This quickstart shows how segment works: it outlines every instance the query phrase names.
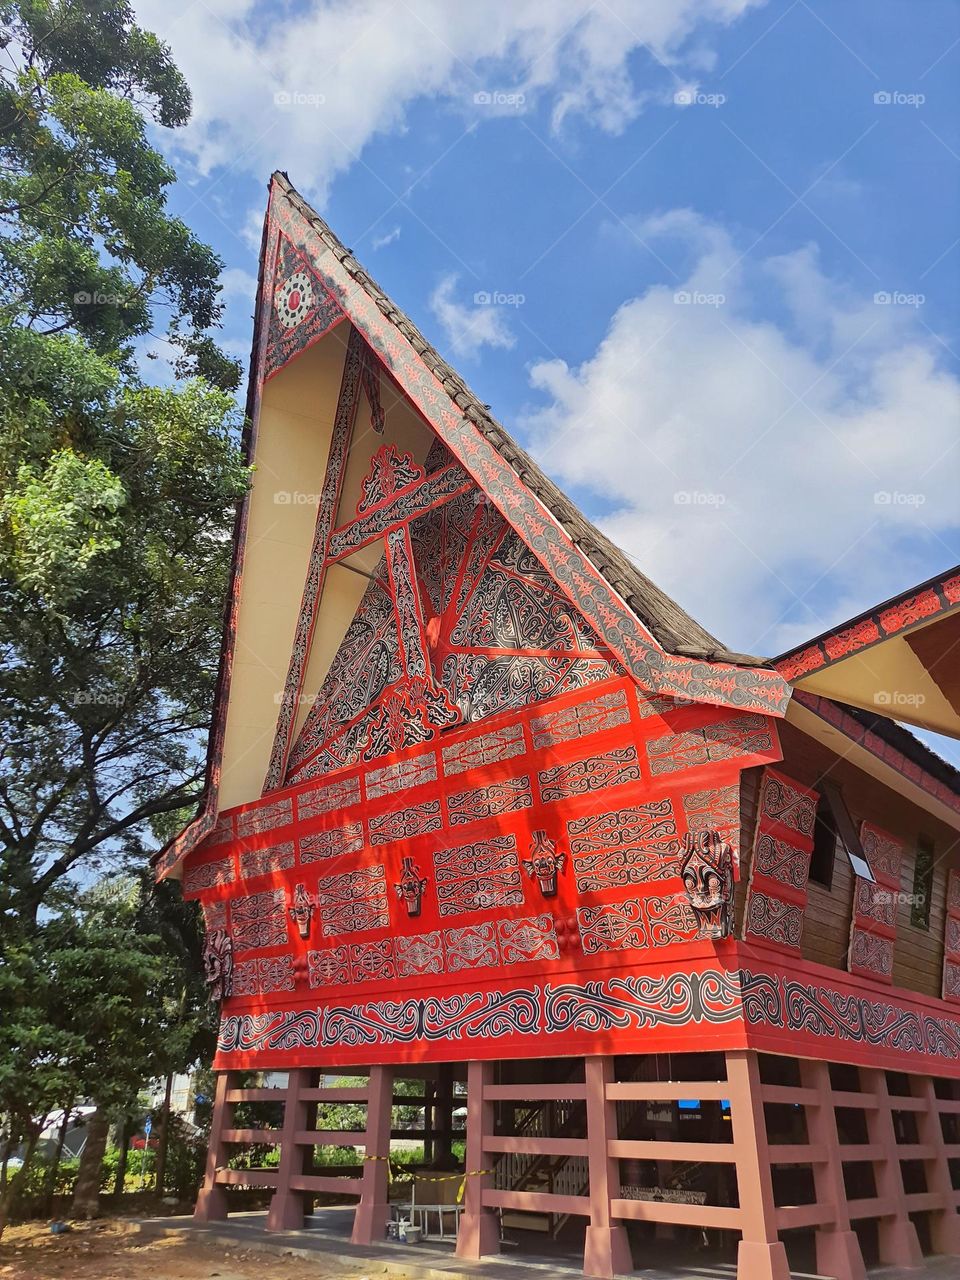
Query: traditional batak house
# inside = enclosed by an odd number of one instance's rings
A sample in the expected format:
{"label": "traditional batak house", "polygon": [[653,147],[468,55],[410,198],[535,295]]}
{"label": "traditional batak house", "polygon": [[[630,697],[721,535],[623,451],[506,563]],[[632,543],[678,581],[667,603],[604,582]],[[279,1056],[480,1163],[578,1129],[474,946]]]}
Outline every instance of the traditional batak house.
{"label": "traditional batak house", "polygon": [[[213,1131],[198,1218],[225,1217],[235,1188],[272,1188],[268,1229],[297,1227],[317,1195],[355,1196],[354,1242],[382,1240],[389,1214],[391,1109],[398,1076],[420,1079],[427,1152],[451,1162],[451,1110],[466,1107],[465,1158],[460,1162],[457,1251],[466,1259],[498,1253],[502,1231],[582,1251],[587,1276],[629,1274],[647,1239],[706,1240],[709,1257],[738,1256],[738,1280],[786,1280],[789,1255],[838,1280],[863,1276],[864,1259],[911,1266],[926,1252],[959,1253],[960,1150],[960,777],[892,718],[957,733],[960,570],[771,663],[727,651],[587,522],[495,421],[285,179],[273,175],[261,257],[249,409],[253,486],[240,516],[203,810],[156,861],[204,910],[211,992],[222,1004]],[[314,1166],[314,1146],[333,1141],[363,1148],[359,1175],[333,1177]],[[367,1120],[358,1133],[331,1133],[320,1124],[327,1104],[362,1102]],[[280,1125],[238,1128],[233,1115],[283,1099]],[[231,1157],[251,1143],[276,1146],[280,1162],[254,1169]],[[284,1090],[243,1087],[248,1071],[288,1073]]]}

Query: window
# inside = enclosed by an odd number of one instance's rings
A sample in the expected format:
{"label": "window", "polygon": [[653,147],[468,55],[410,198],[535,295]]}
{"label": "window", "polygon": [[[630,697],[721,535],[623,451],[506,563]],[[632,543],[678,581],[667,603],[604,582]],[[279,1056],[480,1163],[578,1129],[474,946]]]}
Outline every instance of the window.
{"label": "window", "polygon": [[917,841],[910,915],[912,926],[929,931],[931,901],[934,873],[934,844],[928,837],[920,836]]}
{"label": "window", "polygon": [[829,889],[832,885],[837,836],[836,825],[831,805],[826,794],[821,794],[817,806],[814,833],[814,840],[809,869],[809,879]]}
{"label": "window", "polygon": [[[820,795],[816,818],[810,878],[831,888],[835,850],[838,841],[846,853],[852,869],[856,876],[873,883],[875,879],[864,854],[857,830],[838,785],[828,778],[821,778],[817,785]],[[829,869],[829,879],[820,879],[825,866]],[[818,844],[822,851],[818,857]],[[815,865],[818,873],[814,875]]]}

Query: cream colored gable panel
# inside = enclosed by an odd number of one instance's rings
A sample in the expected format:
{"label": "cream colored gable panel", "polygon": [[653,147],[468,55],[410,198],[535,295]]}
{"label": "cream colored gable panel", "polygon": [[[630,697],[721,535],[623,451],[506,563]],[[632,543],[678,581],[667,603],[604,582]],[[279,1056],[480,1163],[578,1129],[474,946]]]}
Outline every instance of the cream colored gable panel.
{"label": "cream colored gable panel", "polygon": [[[342,525],[353,519],[360,498],[362,481],[369,471],[372,455],[385,444],[393,444],[399,452],[411,453],[415,461],[422,465],[435,436],[405,399],[383,378],[381,398],[385,416],[385,426],[382,436],[373,430],[369,405],[365,395],[361,394],[351,449],[345,473],[337,524]],[[354,615],[368,583],[366,578],[342,566],[330,566],[319,605],[316,626],[305,671],[301,698],[296,715],[293,742],[299,733]],[[382,538],[350,558],[349,563],[369,573],[373,571],[384,553]]]}
{"label": "cream colored gable panel", "polygon": [[797,688],[884,715],[890,718],[957,737],[958,715],[902,636],[888,639],[862,653],[843,660],[821,672],[816,672],[795,682]]}
{"label": "cream colored gable panel", "polygon": [[259,798],[267,769],[307,571],[344,362],[348,328],[345,323],[307,351],[265,385],[262,399],[244,558],[231,689],[227,711],[219,808],[226,809]]}

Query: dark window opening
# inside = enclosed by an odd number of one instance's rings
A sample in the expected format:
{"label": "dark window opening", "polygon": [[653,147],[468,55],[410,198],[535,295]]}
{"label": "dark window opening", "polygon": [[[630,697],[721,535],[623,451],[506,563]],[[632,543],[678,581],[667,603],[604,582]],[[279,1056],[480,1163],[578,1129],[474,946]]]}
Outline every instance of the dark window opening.
{"label": "dark window opening", "polygon": [[923,835],[917,839],[912,896],[910,907],[911,925],[929,931],[931,902],[934,876],[934,847],[932,841]]}
{"label": "dark window opening", "polygon": [[817,806],[814,831],[814,840],[809,869],[809,879],[830,890],[832,886],[837,838],[837,829],[832,807],[826,795],[821,795]]}

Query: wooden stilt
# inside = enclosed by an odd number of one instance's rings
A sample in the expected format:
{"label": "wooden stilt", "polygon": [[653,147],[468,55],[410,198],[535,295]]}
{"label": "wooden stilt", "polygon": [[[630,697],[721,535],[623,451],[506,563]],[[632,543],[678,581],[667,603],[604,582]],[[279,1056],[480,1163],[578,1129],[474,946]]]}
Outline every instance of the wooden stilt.
{"label": "wooden stilt", "polygon": [[817,1200],[831,1220],[816,1227],[816,1252],[818,1272],[838,1280],[865,1280],[865,1269],[858,1237],[852,1229],[848,1212],[837,1126],[828,1064],[823,1061],[802,1060],[800,1064],[801,1080],[804,1087],[813,1090],[817,1096],[816,1103],[805,1107],[808,1140],[812,1145],[822,1148],[826,1158],[812,1165]]}
{"label": "wooden stilt", "polygon": [[303,1172],[306,1149],[296,1145],[296,1135],[307,1128],[307,1106],[302,1097],[303,1090],[309,1087],[313,1073],[309,1068],[290,1069],[285,1097],[277,1189],[272,1197],[267,1216],[266,1231],[278,1231],[303,1228],[304,1222],[304,1200],[302,1192],[291,1190],[290,1183],[292,1177]]}
{"label": "wooden stilt", "polygon": [[468,1069],[466,1158],[466,1174],[464,1196],[464,1211],[461,1217],[456,1250],[458,1257],[473,1259],[500,1252],[500,1236],[498,1219],[490,1210],[483,1207],[483,1191],[493,1184],[492,1175],[478,1172],[487,1169],[484,1138],[493,1132],[493,1105],[484,1098],[484,1091],[493,1080],[493,1064],[488,1062],[469,1062]]}
{"label": "wooden stilt", "polygon": [[865,1091],[873,1095],[877,1105],[865,1112],[870,1143],[879,1147],[882,1152],[873,1164],[877,1195],[882,1204],[878,1222],[878,1241],[880,1262],[903,1267],[918,1267],[922,1265],[922,1252],[915,1228],[908,1215],[885,1070],[862,1068],[861,1075]]}
{"label": "wooden stilt", "polygon": [[737,1280],[790,1280],[790,1272],[784,1247],[778,1237],[767,1134],[762,1100],[758,1058],[754,1051],[729,1051],[726,1056],[732,1132],[735,1152],[742,1230],[738,1256]]}
{"label": "wooden stilt", "polygon": [[365,1152],[365,1160],[361,1182],[361,1198],[356,1210],[351,1241],[355,1244],[369,1244],[384,1238],[390,1213],[388,1196],[391,1125],[394,1073],[393,1066],[374,1066],[370,1068],[368,1090]]}
{"label": "wooden stilt", "polygon": [[614,1061],[610,1056],[585,1058],[585,1068],[590,1218],[586,1231],[584,1257],[584,1275],[609,1280],[616,1276],[629,1274],[634,1270],[626,1228],[611,1221],[610,1201],[620,1194],[618,1163],[609,1156],[608,1142],[617,1140],[617,1124],[615,1104],[607,1100],[607,1085],[614,1079]]}
{"label": "wooden stilt", "polygon": [[928,1191],[939,1196],[941,1207],[930,1211],[929,1217],[932,1247],[936,1254],[960,1256],[960,1218],[955,1207],[956,1191],[953,1186],[940,1117],[939,1106],[933,1080],[930,1076],[910,1076],[913,1097],[922,1099],[924,1106],[916,1113],[918,1136],[921,1144],[928,1148],[930,1155],[924,1161]]}
{"label": "wooden stilt", "polygon": [[199,1222],[204,1222],[225,1220],[228,1215],[226,1188],[216,1182],[216,1169],[226,1164],[227,1152],[222,1136],[223,1132],[232,1128],[234,1105],[227,1101],[227,1093],[232,1088],[233,1072],[222,1072],[217,1075],[212,1119],[203,1184],[195,1206],[194,1219]]}

